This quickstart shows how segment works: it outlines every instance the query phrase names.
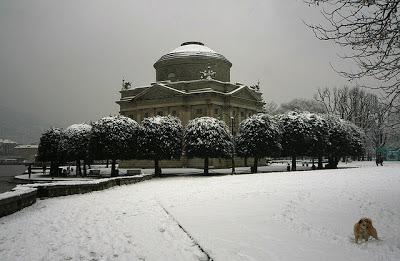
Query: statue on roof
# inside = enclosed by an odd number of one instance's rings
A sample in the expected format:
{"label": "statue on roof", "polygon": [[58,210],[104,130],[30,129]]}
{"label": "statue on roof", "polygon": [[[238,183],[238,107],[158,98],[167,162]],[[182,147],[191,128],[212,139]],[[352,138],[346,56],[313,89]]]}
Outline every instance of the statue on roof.
{"label": "statue on roof", "polygon": [[200,70],[201,79],[206,79],[208,80],[213,79],[214,76],[215,78],[216,72],[210,69],[212,68],[209,66],[208,65],[207,70],[201,71]]}
{"label": "statue on roof", "polygon": [[255,84],[250,86],[250,88],[256,91],[260,91],[260,81],[259,81]]}
{"label": "statue on roof", "polygon": [[123,78],[122,83],[122,90],[126,90],[130,88],[132,85],[132,83],[124,80]]}

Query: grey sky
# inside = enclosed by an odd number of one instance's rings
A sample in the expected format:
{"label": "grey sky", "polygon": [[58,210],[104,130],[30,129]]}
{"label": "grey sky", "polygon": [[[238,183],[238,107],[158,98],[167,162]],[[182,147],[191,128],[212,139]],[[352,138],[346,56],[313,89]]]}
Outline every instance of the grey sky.
{"label": "grey sky", "polygon": [[[63,127],[77,122],[95,120],[105,115],[116,114],[119,107],[114,103],[119,97],[120,84],[123,76],[135,85],[144,85],[156,80],[153,64],[159,57],[175,48],[185,41],[200,41],[229,59],[233,63],[231,81],[252,84],[260,80],[264,97],[277,103],[286,102],[297,97],[310,98],[318,87],[344,85],[346,81],[333,72],[329,63],[341,64],[331,43],[318,41],[302,22],[302,19],[314,22],[322,20],[317,10],[309,7],[300,0],[260,0],[256,1],[242,0],[207,0],[199,1],[177,0],[110,1],[100,0],[83,1],[27,0],[0,0],[0,137],[9,135],[13,128],[19,128],[20,142],[27,142],[37,138],[37,129],[53,126]],[[30,132],[24,125],[35,124]]]}

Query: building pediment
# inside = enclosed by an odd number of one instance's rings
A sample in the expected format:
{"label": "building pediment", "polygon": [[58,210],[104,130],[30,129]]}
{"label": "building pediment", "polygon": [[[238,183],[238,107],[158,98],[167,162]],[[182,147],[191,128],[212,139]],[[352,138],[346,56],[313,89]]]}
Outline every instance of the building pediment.
{"label": "building pediment", "polygon": [[161,99],[174,97],[184,95],[185,93],[179,90],[170,87],[163,84],[155,84],[150,87],[144,90],[136,96],[132,98],[132,101],[141,100]]}
{"label": "building pediment", "polygon": [[259,97],[253,92],[255,91],[250,90],[248,86],[243,86],[231,92],[232,97],[235,97],[250,100],[257,100],[257,101],[261,99],[261,97]]}

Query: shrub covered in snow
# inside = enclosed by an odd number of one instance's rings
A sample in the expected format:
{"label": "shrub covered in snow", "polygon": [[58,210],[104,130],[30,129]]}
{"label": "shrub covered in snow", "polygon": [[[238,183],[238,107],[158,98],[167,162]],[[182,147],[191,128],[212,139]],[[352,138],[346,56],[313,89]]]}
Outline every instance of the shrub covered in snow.
{"label": "shrub covered in snow", "polygon": [[38,148],[38,152],[37,161],[46,162],[50,162],[50,175],[56,175],[58,170],[59,157],[58,156],[58,149],[61,137],[61,130],[57,128],[50,128],[43,133],[40,139],[40,142]]}
{"label": "shrub covered in snow", "polygon": [[252,172],[257,172],[258,159],[267,156],[276,156],[280,153],[281,147],[280,141],[281,137],[279,126],[275,119],[271,116],[267,114],[263,114],[259,113],[250,117],[241,122],[239,126],[239,131],[236,140],[236,149],[239,156],[246,157],[254,157],[254,165],[252,168]]}
{"label": "shrub covered in snow", "polygon": [[91,129],[91,125],[83,123],[81,124],[74,124],[70,126],[66,129],[62,131],[61,135],[61,139],[59,145],[59,153],[61,157],[64,161],[76,161],[76,175],[80,174],[80,160],[84,160],[84,174],[86,174],[86,167],[88,150],[88,146]]}
{"label": "shrub covered in snow", "polygon": [[202,117],[191,120],[187,125],[184,136],[185,152],[189,158],[195,157],[204,158],[204,174],[208,174],[208,158],[230,158],[233,150],[233,139],[225,123],[217,119],[210,117]]}
{"label": "shrub covered in snow", "polygon": [[177,117],[169,116],[155,116],[157,117],[145,118],[142,122],[142,130],[139,138],[139,142],[143,158],[150,159],[155,161],[155,175],[161,175],[161,169],[159,166],[159,160],[179,159],[181,157],[182,151],[183,128],[181,122]]}
{"label": "shrub covered in snow", "polygon": [[139,130],[139,126],[137,122],[127,117],[120,116],[105,117],[93,123],[89,141],[89,156],[93,159],[103,160],[108,159],[112,159],[112,176],[116,176],[115,165],[117,159],[130,159],[136,157],[137,149],[137,137]]}

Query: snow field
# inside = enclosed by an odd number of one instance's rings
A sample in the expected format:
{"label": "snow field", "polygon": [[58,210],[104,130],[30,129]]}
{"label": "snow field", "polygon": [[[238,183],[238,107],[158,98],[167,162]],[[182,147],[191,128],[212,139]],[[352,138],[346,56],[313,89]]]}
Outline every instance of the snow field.
{"label": "snow field", "polygon": [[[14,214],[0,219],[0,260],[206,260],[206,256],[178,226],[174,218],[214,260],[400,260],[400,163],[387,164],[383,167],[377,167],[365,162],[362,168],[297,172],[291,172],[228,176],[198,177],[178,177],[155,179],[140,183],[87,194],[41,200],[34,205]],[[364,215],[371,218],[381,240],[372,239],[366,243],[354,244],[353,225]],[[168,216],[163,207],[174,217]]]}
{"label": "snow field", "polygon": [[154,198],[149,198],[145,195],[138,196],[129,192],[129,186],[125,186],[123,190],[115,189],[110,189],[101,193],[96,192],[87,194],[41,200],[34,205],[10,216],[0,219],[0,260],[4,261],[9,260],[205,260],[205,256],[193,242],[165,212]]}

